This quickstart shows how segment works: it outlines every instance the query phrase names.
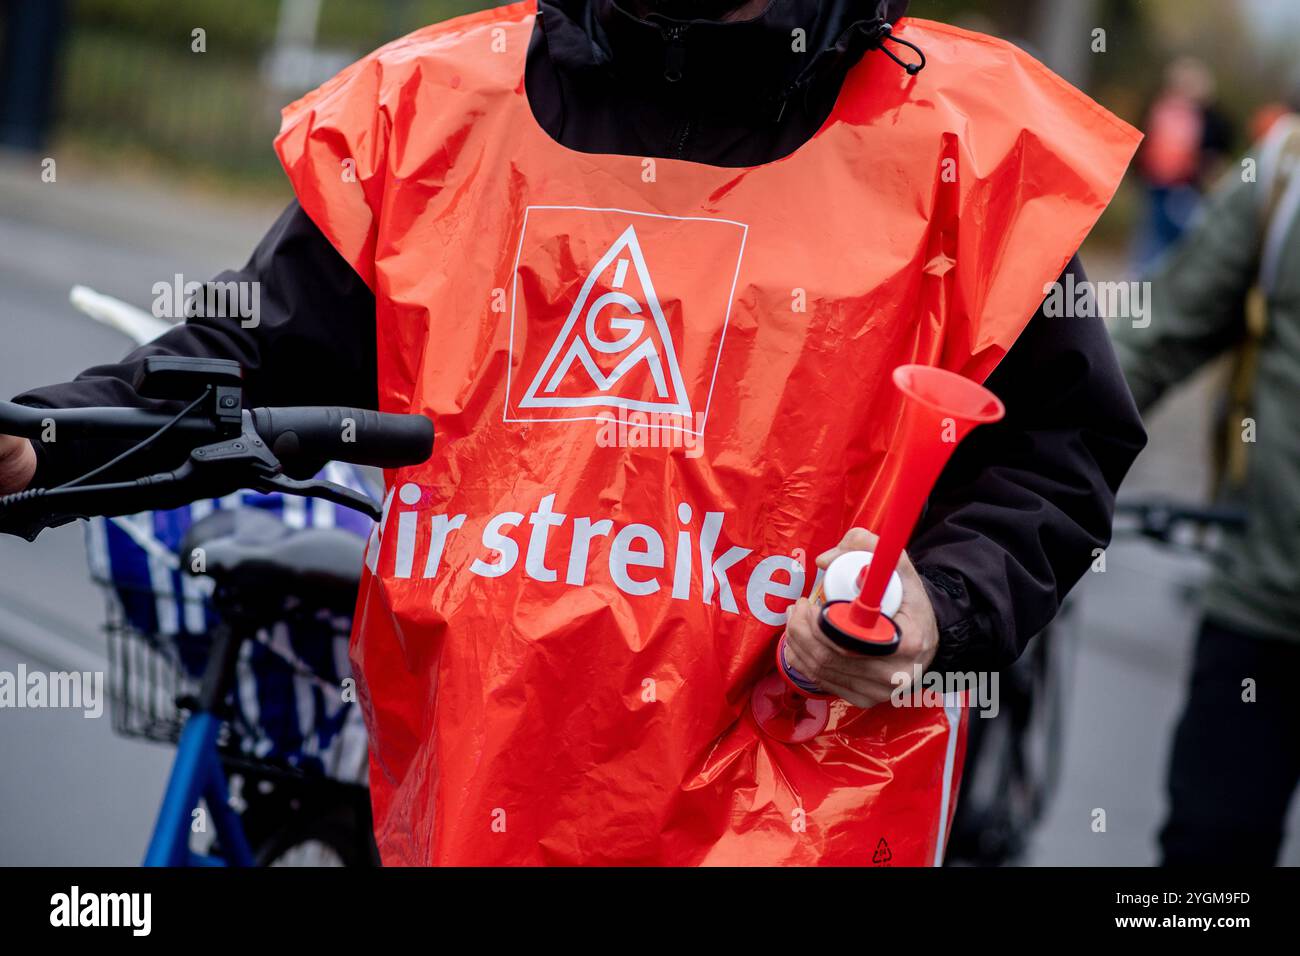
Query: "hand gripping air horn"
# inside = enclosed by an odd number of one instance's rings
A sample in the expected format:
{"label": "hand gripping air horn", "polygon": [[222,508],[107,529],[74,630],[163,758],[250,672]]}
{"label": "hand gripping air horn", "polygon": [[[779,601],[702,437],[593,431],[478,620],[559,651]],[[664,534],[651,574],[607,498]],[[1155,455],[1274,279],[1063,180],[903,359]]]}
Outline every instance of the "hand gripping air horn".
{"label": "hand gripping air horn", "polygon": [[[891,615],[897,613],[900,585],[887,590],[926,499],[955,447],[976,426],[999,421],[1005,413],[1002,402],[984,387],[950,371],[922,365],[905,365],[895,368],[891,378],[904,399],[899,443],[891,453],[903,456],[904,467],[895,485],[886,492],[889,505],[884,516],[875,553],[867,560],[859,553],[842,555],[831,567],[850,561],[861,589],[855,598],[840,599],[844,589],[830,586],[835,576],[829,569],[825,581],[828,600],[820,611],[820,628],[833,643],[856,654],[883,656],[896,651],[902,635]],[[750,706],[758,726],[770,737],[788,743],[806,742],[824,731],[829,721],[829,696],[785,663],[783,635],[776,648],[777,669],[755,685]]]}

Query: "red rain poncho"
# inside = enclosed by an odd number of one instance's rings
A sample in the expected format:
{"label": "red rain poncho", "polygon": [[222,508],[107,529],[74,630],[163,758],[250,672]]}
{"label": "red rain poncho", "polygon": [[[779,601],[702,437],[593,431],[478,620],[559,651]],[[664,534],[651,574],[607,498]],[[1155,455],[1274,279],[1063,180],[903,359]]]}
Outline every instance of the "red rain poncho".
{"label": "red rain poncho", "polygon": [[769,670],[786,608],[815,585],[811,558],[856,524],[873,526],[898,475],[885,457],[899,413],[888,372],[903,362],[934,364],[982,381],[1016,339],[1111,197],[1138,141],[1136,132],[1009,44],[923,20],[904,20],[895,32],[924,48],[930,65],[913,79],[883,55],[869,54],[850,72],[833,114],[815,137],[787,158],[749,169],[576,152],[553,141],[532,117],[522,81],[536,6],[525,2],[429,27],[374,53],[286,110],[277,149],[304,209],[376,293],[381,409],[429,415],[439,435],[429,462],[389,474],[386,516],[369,549],[351,650],[371,737],[371,777],[378,845],[387,864],[928,864],[940,860],[964,750],[961,707],[854,709],[838,701],[829,731],[808,745],[786,746],[761,736],[747,710],[752,685]]}

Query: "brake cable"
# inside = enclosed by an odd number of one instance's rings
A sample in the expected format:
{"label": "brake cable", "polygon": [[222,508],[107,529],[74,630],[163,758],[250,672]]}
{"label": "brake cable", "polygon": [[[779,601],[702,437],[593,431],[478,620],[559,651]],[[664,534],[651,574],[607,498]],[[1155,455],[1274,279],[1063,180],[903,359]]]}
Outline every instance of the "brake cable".
{"label": "brake cable", "polygon": [[131,456],[153,444],[203,402],[213,393],[210,384],[198,397],[152,434],[146,437],[111,460],[78,477],[72,479],[49,490],[54,491],[72,488],[111,469]]}

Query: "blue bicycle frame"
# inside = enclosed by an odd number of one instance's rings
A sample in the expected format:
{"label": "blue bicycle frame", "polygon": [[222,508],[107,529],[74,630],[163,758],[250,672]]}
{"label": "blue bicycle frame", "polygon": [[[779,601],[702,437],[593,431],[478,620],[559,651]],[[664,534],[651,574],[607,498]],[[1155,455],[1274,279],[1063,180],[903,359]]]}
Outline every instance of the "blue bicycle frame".
{"label": "blue bicycle frame", "polygon": [[[144,863],[148,867],[223,866],[254,866],[255,860],[239,816],[229,804],[229,790],[218,746],[222,722],[218,715],[233,681],[234,668],[241,642],[234,627],[224,621],[213,631],[213,645],[199,695],[198,707],[185,723],[178,744],[177,753]],[[193,853],[188,845],[193,819],[201,798],[205,803],[223,853],[222,857]]]}
{"label": "blue bicycle frame", "polygon": [[[255,861],[238,815],[229,805],[229,791],[217,744],[221,723],[215,714],[205,711],[193,714],[185,724],[180,738],[176,757],[144,863],[148,867],[221,866],[253,866]],[[194,853],[189,846],[193,816],[201,797],[205,802],[226,858]]]}

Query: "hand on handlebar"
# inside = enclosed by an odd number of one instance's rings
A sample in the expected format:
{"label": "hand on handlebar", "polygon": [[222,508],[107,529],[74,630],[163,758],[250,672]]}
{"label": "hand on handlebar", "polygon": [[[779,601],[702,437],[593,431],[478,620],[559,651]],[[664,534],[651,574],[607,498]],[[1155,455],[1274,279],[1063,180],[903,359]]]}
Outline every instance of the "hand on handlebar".
{"label": "hand on handlebar", "polygon": [[18,492],[27,488],[35,473],[37,463],[34,449],[28,439],[9,435],[0,435],[0,495]]}
{"label": "hand on handlebar", "polygon": [[[894,676],[901,673],[902,688],[911,685],[916,664],[924,671],[936,656],[939,635],[935,614],[923,582],[908,556],[903,553],[897,569],[903,585],[902,605],[894,619],[901,629],[902,639],[897,651],[885,658],[855,654],[837,646],[820,630],[817,606],[807,598],[800,598],[791,610],[787,625],[785,646],[786,662],[828,694],[835,694],[857,707],[868,708],[887,700],[900,685]],[[878,537],[860,527],[849,531],[838,546],[820,555],[815,564],[824,570],[838,556],[847,551],[874,551]]]}
{"label": "hand on handlebar", "polygon": [[[142,397],[176,404],[173,410],[138,407],[37,409],[11,402],[0,402],[0,531],[33,539],[44,529],[82,517],[119,515],[229,494],[244,489],[322,498],[378,518],[382,511],[366,495],[326,480],[307,480],[331,460],[387,468],[419,464],[430,458],[434,439],[433,423],[428,417],[335,406],[244,408],[241,367],[235,361],[184,356],[147,355],[132,387]],[[50,488],[30,488],[38,462],[30,439],[40,437],[46,427],[57,427],[60,439],[79,441],[113,440],[131,445],[83,474]],[[168,460],[160,466],[143,457],[145,452],[165,454]],[[143,475],[134,469],[146,463]]]}
{"label": "hand on handlebar", "polygon": [[[432,422],[423,416],[338,407],[262,408],[240,411],[238,397],[207,390],[178,414],[129,408],[78,408],[39,410],[0,401],[0,429],[31,436],[46,414],[58,424],[61,435],[76,440],[139,439],[135,445],[85,474],[52,488],[29,488],[36,466],[34,450],[27,439],[7,438],[0,448],[0,531],[33,539],[44,529],[82,517],[118,515],[226,495],[244,489],[323,498],[379,519],[380,507],[365,495],[325,480],[305,480],[331,459],[391,469],[428,460],[435,436]],[[189,448],[188,457],[171,470],[122,475],[135,451],[165,442],[173,452]]]}

